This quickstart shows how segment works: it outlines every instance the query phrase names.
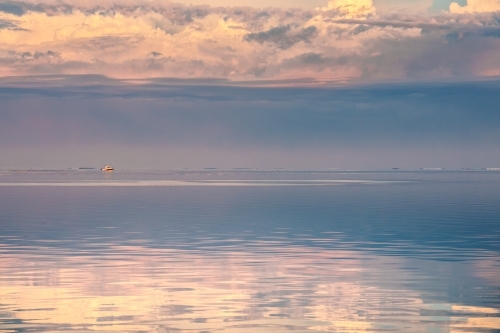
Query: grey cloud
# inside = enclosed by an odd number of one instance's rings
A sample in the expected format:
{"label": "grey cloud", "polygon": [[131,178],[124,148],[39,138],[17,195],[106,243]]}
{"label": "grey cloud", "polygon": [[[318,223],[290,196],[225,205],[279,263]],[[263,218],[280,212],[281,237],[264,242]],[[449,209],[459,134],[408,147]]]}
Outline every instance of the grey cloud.
{"label": "grey cloud", "polygon": [[330,62],[333,59],[330,57],[325,57],[324,55],[312,52],[308,52],[310,53],[305,53],[293,58],[284,60],[283,63],[286,66],[290,66],[295,67],[303,65],[307,66],[324,65]]}
{"label": "grey cloud", "polygon": [[139,14],[142,12],[149,12],[153,11],[161,14],[165,17],[170,19],[175,24],[183,25],[192,22],[193,19],[205,17],[213,12],[217,12],[220,10],[207,6],[186,6],[181,4],[169,3],[165,3],[160,6],[152,4],[128,5],[124,5],[117,3],[113,3],[97,5],[92,5],[86,6],[82,4],[74,4],[62,2],[54,3],[34,3],[19,1],[10,1],[6,2],[0,2],[0,12],[10,13],[18,16],[22,16],[28,12],[43,12],[49,15],[54,15],[58,13],[69,14],[77,10],[87,14],[98,14],[102,16],[113,16],[117,13],[130,16]]}
{"label": "grey cloud", "polygon": [[0,12],[12,14],[17,16],[21,16],[29,12],[44,12],[50,15],[57,13],[71,13],[73,6],[63,3],[58,3],[57,5],[40,3],[32,3],[20,1],[0,1]]}
{"label": "grey cloud", "polygon": [[73,40],[67,43],[68,46],[72,48],[101,51],[104,52],[110,52],[123,51],[128,49],[136,45],[141,41],[144,40],[144,37],[140,35],[135,35],[131,36],[104,36],[94,37],[90,38]]}
{"label": "grey cloud", "polygon": [[272,16],[268,13],[269,12],[263,11],[261,12],[256,13],[255,17],[256,19],[260,18],[264,18],[266,19]]}
{"label": "grey cloud", "polygon": [[359,24],[352,32],[353,35],[356,35],[361,34],[371,29],[373,26],[363,24]]}
{"label": "grey cloud", "polygon": [[443,31],[448,32],[448,36],[452,37],[455,36],[460,38],[464,35],[478,35],[486,37],[500,37],[500,23],[496,26],[484,25],[478,25],[454,23],[437,23],[415,22],[390,21],[378,20],[365,20],[344,19],[330,20],[330,22],[343,24],[358,25],[353,32],[356,34],[366,31],[371,27],[375,27],[414,28],[422,29],[424,33],[431,31]]}
{"label": "grey cloud", "polygon": [[0,2],[0,12],[2,12],[17,15],[15,16],[20,16],[24,14],[25,12],[23,6],[13,2],[9,2],[8,1],[4,2]]}
{"label": "grey cloud", "polygon": [[267,68],[266,66],[263,66],[259,67],[253,67],[248,70],[247,70],[246,74],[252,75],[252,76],[256,77],[260,77],[266,72]]}
{"label": "grey cloud", "polygon": [[[326,70],[332,70],[353,67],[362,68],[365,62],[364,58],[354,53],[352,54],[337,55],[333,54],[325,54],[314,52],[307,52],[290,58],[286,58],[272,70],[280,72],[285,72],[289,70],[304,69],[311,70],[309,71],[320,73]],[[338,81],[330,81],[330,84],[334,84]]]}
{"label": "grey cloud", "polygon": [[214,7],[206,5],[185,5],[173,2],[151,1],[134,4],[125,4],[117,2],[104,2],[98,5],[89,2],[88,6],[85,2],[57,2],[41,3],[22,1],[11,1],[7,2],[3,2],[5,11],[9,11],[18,15],[23,15],[30,11],[43,12],[49,15],[55,15],[59,13],[68,14],[78,10],[88,15],[93,14],[98,14],[102,16],[113,16],[117,13],[127,16],[135,16],[152,12],[160,14],[174,25],[183,26],[187,25],[198,19],[202,19],[211,14],[216,14],[235,21],[244,23],[246,27],[251,30],[261,30],[264,23],[271,17],[284,25],[305,21],[313,17],[313,12],[300,9],[289,9],[285,10],[277,8],[270,8],[263,10],[250,7]]}
{"label": "grey cloud", "polygon": [[332,23],[347,24],[356,25],[373,26],[384,27],[407,28],[434,29],[443,30],[448,30],[452,27],[448,24],[429,23],[401,21],[377,20],[372,19],[368,20],[346,19],[337,19],[335,20],[327,20]]}
{"label": "grey cloud", "polygon": [[32,55],[30,52],[26,52],[22,53],[22,57],[26,59],[32,59],[51,58],[60,58],[60,54],[58,52],[54,52],[49,50],[50,51],[44,52],[34,52]]}
{"label": "grey cloud", "polygon": [[22,28],[15,22],[10,20],[0,19],[0,30],[5,29],[10,30],[21,31],[25,31],[27,30]]}
{"label": "grey cloud", "polygon": [[317,32],[317,28],[315,26],[311,26],[304,28],[300,29],[291,29],[295,26],[289,25],[271,28],[270,30],[256,33],[250,33],[245,36],[245,40],[249,42],[255,41],[261,44],[267,42],[275,44],[281,49],[287,49],[299,42],[304,42],[308,43],[315,36]]}
{"label": "grey cloud", "polygon": [[49,50],[44,52],[40,51],[30,52],[26,52],[6,51],[7,58],[6,56],[1,60],[6,61],[10,60],[12,64],[13,63],[20,61],[24,62],[28,61],[39,60],[60,60],[60,53]]}
{"label": "grey cloud", "polygon": [[171,8],[160,12],[172,21],[174,24],[183,25],[190,23],[195,19],[203,18],[209,15],[213,11],[209,6],[187,7],[178,5]]}

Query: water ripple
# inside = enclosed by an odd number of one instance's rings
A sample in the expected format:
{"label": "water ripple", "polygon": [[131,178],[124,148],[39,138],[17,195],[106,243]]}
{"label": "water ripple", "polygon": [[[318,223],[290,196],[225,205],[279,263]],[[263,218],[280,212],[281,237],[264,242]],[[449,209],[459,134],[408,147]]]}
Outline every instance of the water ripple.
{"label": "water ripple", "polygon": [[3,186],[0,190],[0,332],[7,332],[281,332],[349,332],[372,331],[426,332],[496,332],[500,329],[500,182],[496,174],[443,174],[439,177],[432,174],[333,174],[312,176],[308,173],[281,175],[279,181],[270,178],[277,175],[247,175],[250,179],[231,179],[242,174],[152,175],[116,174],[116,184],[198,184],[194,186],[76,186],[67,184],[98,184],[107,180],[100,173],[85,174],[83,180],[71,181],[75,174],[44,174],[38,175],[3,175],[2,184],[66,184],[62,186]]}

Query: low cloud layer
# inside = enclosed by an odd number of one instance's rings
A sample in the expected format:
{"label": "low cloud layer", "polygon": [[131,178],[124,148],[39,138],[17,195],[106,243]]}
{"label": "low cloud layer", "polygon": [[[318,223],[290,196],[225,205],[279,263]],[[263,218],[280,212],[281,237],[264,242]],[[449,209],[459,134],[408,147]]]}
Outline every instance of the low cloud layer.
{"label": "low cloud layer", "polygon": [[468,78],[500,75],[500,2],[496,0],[469,0],[465,7],[452,2],[449,11],[433,15],[403,11],[378,10],[371,0],[333,0],[314,10],[274,8],[191,6],[161,1],[79,2],[33,2],[6,1],[0,2],[0,76],[63,74],[101,74],[118,78],[144,78],[159,77],[182,78],[222,78],[232,80],[311,79],[315,82],[348,82],[392,80],[421,80],[441,78]]}
{"label": "low cloud layer", "polygon": [[[0,78],[0,168],[57,168],[72,166],[98,166],[104,162],[123,168],[141,169],[202,168],[207,167],[230,168],[236,167],[306,169],[322,169],[329,168],[358,169],[440,167],[500,167],[500,114],[497,110],[500,103],[500,81],[419,84],[378,84],[331,88],[301,87],[271,87],[283,81],[267,81],[268,86],[260,87],[265,81],[256,82],[251,88],[246,81],[159,79],[119,80],[96,76],[64,76]],[[292,68],[298,63],[322,64],[332,60],[323,56],[311,54],[293,59],[286,65]],[[294,80],[291,84],[299,85],[312,84],[308,80]]]}

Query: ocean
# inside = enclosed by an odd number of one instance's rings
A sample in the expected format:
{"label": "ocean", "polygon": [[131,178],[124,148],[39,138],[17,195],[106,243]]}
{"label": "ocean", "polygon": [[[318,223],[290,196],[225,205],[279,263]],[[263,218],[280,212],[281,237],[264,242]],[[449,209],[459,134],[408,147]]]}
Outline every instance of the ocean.
{"label": "ocean", "polygon": [[399,171],[381,172],[339,171],[312,172],[274,171],[117,171],[110,173],[89,170],[69,171],[0,171],[0,332],[256,332],[447,332],[500,332],[500,171]]}

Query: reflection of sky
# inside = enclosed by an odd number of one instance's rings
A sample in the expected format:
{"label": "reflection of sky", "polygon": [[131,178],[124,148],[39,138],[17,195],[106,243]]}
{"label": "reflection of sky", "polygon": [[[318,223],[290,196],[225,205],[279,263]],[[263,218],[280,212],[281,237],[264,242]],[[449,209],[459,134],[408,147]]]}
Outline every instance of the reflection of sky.
{"label": "reflection of sky", "polygon": [[[306,331],[353,331],[379,329],[394,329],[408,332],[430,330],[441,332],[458,332],[462,330],[498,329],[500,325],[499,310],[494,308],[428,302],[432,295],[405,288],[407,282],[423,284],[436,282],[431,276],[417,275],[404,270],[404,266],[415,266],[411,259],[382,256],[350,251],[321,251],[305,247],[278,248],[261,244],[259,253],[254,253],[222,248],[216,252],[151,249],[141,246],[108,246],[106,252],[101,254],[83,248],[77,253],[62,252],[46,247],[26,249],[17,254],[0,257],[3,323],[0,328],[9,329],[69,330],[74,329],[105,331],[154,331],[185,330],[241,332],[250,330],[257,332],[301,330]],[[462,273],[475,269],[470,263]],[[12,249],[2,246],[2,252],[8,252]],[[453,264],[442,267],[448,270]]]}
{"label": "reflection of sky", "polygon": [[[500,329],[498,296],[500,279],[498,183],[500,172],[232,172],[209,171],[175,172],[119,172],[103,175],[100,171],[68,172],[1,172],[0,182],[0,197],[0,330],[166,332],[180,330],[241,332],[332,331],[393,330],[403,332],[480,332]],[[204,186],[125,186],[137,182],[192,182]],[[90,183],[95,186],[16,186],[25,183]],[[99,186],[107,182],[120,182],[120,187]],[[302,183],[298,186],[282,186],[283,183]],[[219,186],[228,181],[234,186]]]}
{"label": "reflection of sky", "polygon": [[[382,172],[375,173],[351,172],[222,172],[218,171],[164,172],[116,172],[104,175],[100,171],[88,172],[69,171],[65,172],[11,172],[0,175],[0,184],[13,186],[0,186],[2,201],[0,220],[8,224],[2,235],[14,236],[21,232],[24,239],[46,237],[60,241],[69,239],[79,244],[79,237],[106,236],[118,241],[131,238],[137,231],[156,246],[188,246],[197,244],[197,237],[217,235],[215,241],[220,241],[223,234],[251,238],[269,236],[282,236],[298,245],[342,247],[344,243],[315,241],[327,235],[332,239],[339,238],[331,231],[338,232],[342,239],[363,248],[384,251],[384,243],[401,245],[398,251],[405,251],[414,256],[441,259],[450,257],[481,256],[481,251],[495,251],[500,246],[498,224],[500,217],[498,194],[500,172]],[[166,184],[170,185],[176,182],[185,186],[146,186]],[[83,183],[100,186],[66,186]],[[284,228],[285,234],[273,234],[279,228]],[[113,227],[120,231],[109,229],[97,229],[104,226]],[[65,186],[39,186],[46,183]],[[19,184],[35,184],[38,186],[17,186]],[[213,186],[228,183],[233,186]],[[139,183],[144,186],[125,186]],[[122,186],[106,186],[110,183]]]}

